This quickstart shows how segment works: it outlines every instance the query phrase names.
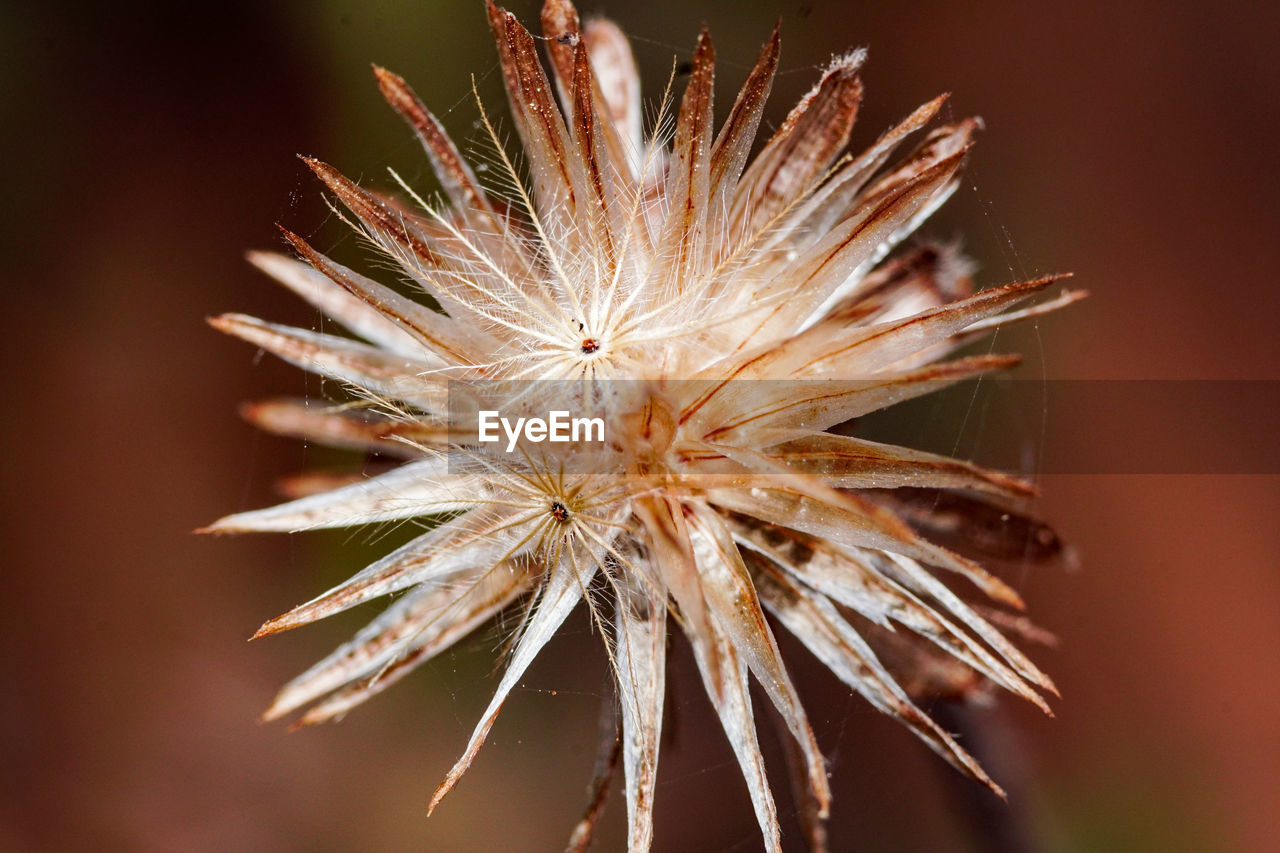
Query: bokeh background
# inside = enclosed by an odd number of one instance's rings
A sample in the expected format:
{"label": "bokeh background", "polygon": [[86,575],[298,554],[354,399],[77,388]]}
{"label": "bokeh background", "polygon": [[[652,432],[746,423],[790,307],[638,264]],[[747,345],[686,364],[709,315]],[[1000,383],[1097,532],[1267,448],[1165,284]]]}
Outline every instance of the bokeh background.
{"label": "bokeh background", "polygon": [[[386,164],[425,184],[425,157],[375,90],[371,60],[404,74],[460,140],[475,136],[470,74],[491,106],[503,99],[479,0],[0,4],[0,245],[4,286],[0,653],[0,850],[558,850],[583,806],[606,667],[585,617],[571,622],[512,698],[473,770],[429,821],[425,803],[463,745],[491,690],[501,628],[489,628],[339,725],[294,733],[254,722],[278,685],[348,636],[367,612],[252,645],[244,641],[261,622],[342,578],[384,544],[364,533],[208,540],[188,532],[222,514],[270,502],[273,478],[331,458],[319,450],[255,434],[234,415],[243,397],[323,393],[320,384],[206,328],[203,317],[231,309],[314,327],[320,318],[242,262],[245,248],[278,247],[277,220],[349,258],[360,258],[295,153],[314,154],[367,181],[387,184]],[[785,46],[768,120],[778,122],[832,52],[868,44],[867,94],[854,143],[866,143],[917,104],[949,90],[951,115],[981,114],[987,122],[964,187],[925,233],[963,238],[988,283],[1071,268],[1093,298],[1037,326],[1001,334],[1000,349],[1026,351],[1033,375],[1079,379],[1280,379],[1277,219],[1280,77],[1273,68],[1280,22],[1275,3],[1040,2],[616,0],[599,5],[631,34],[647,81],[656,88],[706,20],[718,43],[721,105],[728,102],[778,15]],[[1080,566],[1024,567],[1011,575],[1041,624],[1063,637],[1060,647],[1035,654],[1063,689],[1056,720],[1002,706],[994,750],[1036,847],[1047,850],[1276,850],[1280,775],[1280,591],[1276,475],[1187,475],[1174,459],[1165,475],[1045,475],[1040,509],[1076,547]],[[789,644],[799,683],[834,774],[833,850],[979,850],[954,781],[905,731],[871,711]],[[688,652],[678,646],[658,805],[657,850],[758,850],[744,785],[701,694]],[[1221,442],[1275,435],[1275,411],[1223,412]],[[624,810],[615,790],[598,850],[620,850]],[[1063,437],[1083,472],[1107,433]],[[1191,393],[1155,414],[1169,432],[1202,403]],[[793,805],[780,793],[791,846],[798,842]],[[532,23],[534,2],[511,6]]]}

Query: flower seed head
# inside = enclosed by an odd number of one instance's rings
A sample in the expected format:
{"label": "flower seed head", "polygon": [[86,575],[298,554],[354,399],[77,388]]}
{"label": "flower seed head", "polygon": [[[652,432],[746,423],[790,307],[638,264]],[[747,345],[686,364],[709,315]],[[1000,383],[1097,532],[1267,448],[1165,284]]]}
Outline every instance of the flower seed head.
{"label": "flower seed head", "polygon": [[[401,593],[368,628],[284,688],[265,716],[272,719],[303,709],[302,724],[337,719],[504,610],[520,609],[525,618],[495,697],[432,802],[433,809],[473,761],[507,695],[570,612],[584,601],[602,632],[616,680],[631,851],[649,848],[663,709],[667,634],[685,635],[745,778],[767,847],[779,850],[779,827],[755,732],[747,681],[754,676],[795,737],[814,813],[825,816],[830,798],[825,763],[774,639],[781,626],[879,710],[897,717],[954,767],[999,790],[962,746],[920,710],[904,684],[993,684],[1043,707],[1053,683],[977,608],[951,588],[1015,610],[1023,605],[1016,591],[972,560],[925,539],[907,522],[913,489],[945,490],[984,506],[1014,507],[1033,491],[1026,482],[955,460],[833,432],[849,419],[1016,362],[1000,354],[946,359],[957,347],[999,326],[1078,299],[1069,292],[1033,308],[1021,304],[1058,280],[1051,277],[972,292],[969,265],[951,248],[902,243],[955,189],[979,125],[974,119],[933,124],[944,98],[929,101],[862,151],[846,152],[863,93],[861,50],[833,59],[810,91],[751,157],[780,55],[775,30],[719,124],[713,118],[715,50],[705,29],[697,40],[682,94],[665,98],[646,137],[635,63],[625,36],[607,20],[582,23],[569,0],[547,0],[541,42],[492,2],[487,8],[522,157],[507,154],[482,103],[479,111],[502,176],[486,185],[403,78],[375,68],[382,93],[419,138],[444,192],[428,200],[393,174],[399,197],[360,185],[318,159],[305,161],[411,289],[389,286],[332,260],[287,231],[298,258],[255,252],[252,262],[342,325],[351,336],[305,330],[232,314],[211,321],[216,327],[345,386],[351,397],[332,409],[285,400],[254,404],[245,414],[264,429],[370,453],[397,464],[383,473],[338,484],[324,477],[296,481],[290,502],[221,519],[213,531],[289,531],[428,519],[427,531],[331,591],[265,624],[260,635],[295,627],[388,594]],[[458,406],[474,414],[496,393],[512,437],[491,443],[459,427]],[[910,669],[896,679],[876,652],[884,633],[909,640],[890,657]],[[588,433],[557,443],[557,411],[580,415]],[[589,432],[593,412],[604,426],[599,442]]]}

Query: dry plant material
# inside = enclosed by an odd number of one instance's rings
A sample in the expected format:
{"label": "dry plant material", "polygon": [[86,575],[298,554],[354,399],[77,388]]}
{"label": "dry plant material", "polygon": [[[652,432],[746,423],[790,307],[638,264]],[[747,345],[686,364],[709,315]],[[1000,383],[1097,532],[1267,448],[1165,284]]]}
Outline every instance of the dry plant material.
{"label": "dry plant material", "polygon": [[[445,195],[427,202],[400,181],[407,202],[357,184],[319,160],[305,160],[403,280],[391,287],[343,266],[286,231],[299,258],[254,252],[251,261],[346,328],[351,338],[224,314],[212,325],[348,388],[350,401],[330,407],[280,399],[246,406],[245,416],[267,430],[376,455],[396,467],[354,480],[326,472],[291,480],[289,503],[222,518],[210,532],[293,531],[432,518],[425,532],[330,591],[264,624],[258,637],[306,624],[378,597],[401,594],[351,641],[286,685],[264,716],[273,720],[301,710],[300,725],[336,719],[505,610],[523,614],[496,695],[431,803],[434,809],[472,763],[510,692],[571,611],[585,601],[603,636],[617,689],[630,851],[648,850],[662,727],[668,633],[682,631],[743,773],[768,850],[781,847],[777,813],[757,739],[748,679],[757,680],[791,735],[810,824],[828,815],[827,767],[775,641],[774,624],[792,633],[852,689],[905,725],[955,768],[1001,793],[966,750],[922,711],[902,684],[987,682],[1043,707],[1054,685],[997,627],[1019,623],[966,603],[962,592],[1015,612],[1024,606],[1015,590],[975,562],[920,535],[932,529],[958,540],[956,503],[936,525],[920,502],[888,500],[897,488],[983,496],[1009,507],[1034,493],[1029,483],[956,460],[832,433],[831,428],[887,405],[1017,363],[1003,354],[941,360],[972,337],[1028,315],[1026,300],[1052,288],[1058,276],[971,292],[968,264],[952,250],[917,246],[889,255],[954,191],[979,123],[972,119],[930,126],[946,96],[923,105],[860,154],[845,151],[863,93],[860,51],[837,57],[754,157],[750,156],[780,58],[775,30],[718,130],[713,118],[715,51],[705,29],[698,38],[682,96],[668,96],[646,137],[635,62],[625,36],[608,20],[582,22],[568,0],[550,0],[543,11],[541,40],[500,7],[487,6],[522,157],[508,155],[482,106],[482,122],[505,174],[487,187],[403,78],[375,68],[381,91],[420,139]],[[608,442],[570,470],[561,458],[525,452],[499,460],[451,429],[449,392],[461,382],[526,381],[558,380],[582,387],[611,413]],[[889,635],[916,639],[890,657],[912,670],[894,676],[874,651]],[[602,775],[574,844],[589,838],[608,780]],[[912,136],[923,137],[905,158],[889,159]],[[1045,304],[1056,307],[1078,297],[1069,291]]]}

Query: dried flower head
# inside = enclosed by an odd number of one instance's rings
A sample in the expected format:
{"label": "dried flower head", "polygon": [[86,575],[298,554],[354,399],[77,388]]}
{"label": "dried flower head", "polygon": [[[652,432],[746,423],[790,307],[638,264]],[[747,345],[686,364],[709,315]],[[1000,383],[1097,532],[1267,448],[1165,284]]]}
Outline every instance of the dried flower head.
{"label": "dried flower head", "polygon": [[[708,694],[741,766],[767,846],[779,849],[779,826],[755,731],[747,677],[755,676],[798,744],[811,811],[825,817],[829,796],[825,763],[779,652],[767,612],[873,706],[898,718],[949,763],[1000,792],[968,753],[919,708],[873,651],[874,634],[917,640],[890,646],[904,682],[986,680],[1041,706],[1053,683],[992,624],[1013,624],[966,603],[939,575],[951,576],[1004,606],[1021,609],[1018,593],[977,564],[924,538],[904,518],[902,495],[919,488],[950,489],[983,506],[1026,498],[1030,484],[964,462],[838,434],[831,429],[868,412],[1017,361],[1000,355],[937,359],[1003,323],[1042,313],[1078,297],[1070,292],[1033,308],[1014,307],[1056,280],[1047,278],[970,293],[968,264],[951,249],[916,247],[885,259],[953,191],[979,122],[971,118],[932,128],[907,157],[886,166],[898,145],[930,124],[945,98],[923,105],[859,155],[844,153],[862,94],[860,51],[837,57],[754,158],[750,154],[778,62],[779,34],[772,33],[718,132],[712,120],[714,49],[704,29],[672,122],[667,99],[646,138],[635,63],[623,33],[606,20],[581,23],[569,0],[547,0],[541,19],[553,78],[543,73],[535,39],[507,11],[487,6],[526,169],[517,169],[480,107],[504,183],[484,188],[436,119],[399,76],[375,68],[384,95],[417,133],[443,187],[445,200],[404,202],[357,185],[323,162],[306,160],[374,245],[394,261],[405,286],[389,287],[342,266],[286,231],[302,260],[256,252],[250,260],[361,339],[286,327],[239,315],[218,316],[212,325],[348,387],[355,401],[327,408],[282,399],[247,406],[248,418],[268,430],[403,460],[387,473],[343,483],[321,476],[296,480],[290,503],[222,518],[210,531],[293,531],[434,517],[427,531],[330,591],[265,624],[258,636],[293,628],[389,593],[404,593],[348,643],[287,685],[265,715],[272,720],[305,707],[302,724],[337,718],[506,609],[524,614],[497,692],[460,758],[430,802],[433,808],[469,768],[510,690],[569,613],[584,599],[601,632],[616,681],[631,851],[648,849],[662,721],[668,623],[675,622],[691,644]],[[493,382],[503,383],[503,405],[522,416],[571,405],[603,413],[608,439],[549,450],[530,429],[492,450],[458,425],[455,402],[480,400]],[[589,837],[594,809],[575,834],[577,844]]]}

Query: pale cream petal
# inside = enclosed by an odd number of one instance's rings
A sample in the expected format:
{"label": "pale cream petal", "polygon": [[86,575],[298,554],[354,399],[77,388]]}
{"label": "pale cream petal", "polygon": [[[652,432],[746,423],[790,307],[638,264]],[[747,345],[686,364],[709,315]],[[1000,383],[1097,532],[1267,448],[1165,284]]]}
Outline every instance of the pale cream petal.
{"label": "pale cream petal", "polygon": [[[898,446],[878,443],[853,437],[826,433],[816,433],[773,445],[762,453],[780,467],[763,471],[753,470],[749,463],[737,462],[722,454],[713,456],[703,455],[691,460],[690,469],[701,474],[748,475],[752,473],[776,474],[784,470],[800,476],[818,477],[829,486],[848,489],[918,487],[975,489],[1015,497],[1032,497],[1036,492],[1032,484],[963,461]],[[741,482],[750,483],[749,476]]]}
{"label": "pale cream petal", "polygon": [[837,492],[803,478],[789,478],[791,482],[782,481],[775,488],[731,489],[707,489],[707,497],[713,504],[750,515],[761,520],[828,539],[833,542],[901,554],[956,573],[964,577],[993,599],[1020,609],[1024,607],[1021,597],[1008,585],[976,564],[920,538],[897,518],[851,493]]}
{"label": "pale cream petal", "polygon": [[857,72],[865,58],[865,51],[854,51],[838,57],[826,68],[819,82],[792,111],[743,176],[734,201],[734,220],[738,239],[750,239],[801,199],[846,144],[861,101],[863,88]]}
{"label": "pale cream petal", "polygon": [[615,651],[619,697],[623,728],[623,754],[628,821],[628,853],[644,853],[651,848],[653,829],[653,812],[665,692],[666,630],[666,601],[655,595],[635,594],[617,603]]}
{"label": "pale cream petal", "polygon": [[[670,496],[641,497],[634,502],[632,508],[643,532],[643,540],[649,551],[657,573],[675,601],[686,632],[692,636],[710,636],[712,631],[711,616],[694,556],[683,505],[671,495]],[[719,648],[711,644],[703,652],[713,658]],[[722,670],[715,661],[709,671],[713,676]]]}
{"label": "pale cream petal", "polygon": [[916,366],[922,354],[927,358],[937,346],[975,326],[979,322],[1010,308],[1064,277],[1048,276],[1032,280],[989,289],[972,296],[901,319],[869,325],[837,312],[783,342],[743,356],[742,363],[749,363],[752,371],[796,378],[852,378],[868,376],[893,367]]}
{"label": "pale cream petal", "polygon": [[469,611],[466,620],[451,624],[444,633],[438,634],[428,631],[413,641],[400,656],[375,673],[333,694],[306,711],[296,725],[305,726],[339,719],[353,708],[395,684],[415,669],[452,645],[470,631],[514,602],[529,589],[530,579],[526,574],[524,582],[509,590],[505,598],[487,603]]}
{"label": "pale cream petal", "polygon": [[474,511],[446,522],[395,550],[329,591],[265,623],[254,636],[259,637],[290,629],[324,618],[375,598],[420,584],[444,582],[459,571],[497,567],[509,559],[530,550],[530,534],[520,522],[522,517],[511,511]]}
{"label": "pale cream petal", "polygon": [[253,265],[285,286],[325,314],[365,340],[406,356],[421,357],[423,352],[417,341],[404,330],[365,301],[355,296],[323,274],[304,263],[275,252],[254,251],[247,254],[248,259]]}
{"label": "pale cream petal", "polygon": [[863,638],[842,618],[834,606],[826,598],[790,581],[785,574],[772,568],[768,562],[758,561],[757,579],[762,600],[784,625],[845,683],[882,711],[896,717],[906,724],[932,749],[954,766],[987,785],[1003,798],[1004,791],[991,780],[972,757],[926,715],[918,709],[889,673],[885,670]]}
{"label": "pale cream petal", "polygon": [[707,228],[706,222],[709,187],[715,52],[708,32],[703,28],[694,53],[689,82],[681,102],[666,180],[667,206],[668,213],[661,240],[656,248],[655,270],[652,274],[662,298],[675,298],[695,281],[703,260]]}
{"label": "pale cream petal", "polygon": [[872,183],[859,197],[858,205],[872,205],[894,194],[902,187],[918,181],[922,176],[942,163],[964,153],[972,146],[974,136],[981,127],[981,120],[974,118],[967,118],[958,122],[938,127],[929,133],[914,152]]}
{"label": "pale cream petal", "polygon": [[208,320],[214,328],[252,343],[301,368],[380,395],[405,402],[431,413],[444,413],[448,407],[444,381],[432,378],[436,365],[340,337],[267,322],[246,315],[225,314]]}
{"label": "pale cream petal", "polygon": [[468,509],[484,497],[474,477],[449,476],[447,459],[441,455],[408,463],[383,474],[334,490],[267,508],[231,515],[219,520],[203,531],[212,533],[287,532],[362,525]]}
{"label": "pale cream petal", "polygon": [[841,320],[851,323],[865,323],[884,322],[906,318],[969,296],[974,290],[973,275],[976,265],[961,253],[955,245],[924,242],[915,248],[885,262],[862,279],[853,293],[833,303],[823,318],[823,322]]}
{"label": "pale cream petal", "polygon": [[917,175],[914,180],[890,187],[872,204],[860,206],[855,214],[834,226],[771,281],[756,292],[756,298],[772,306],[758,325],[758,333],[766,339],[798,329],[809,317],[825,315],[826,302],[842,297],[841,287],[848,282],[854,285],[951,192],[965,155],[962,151]]}
{"label": "pale cream petal", "polygon": [[449,772],[445,780],[433,794],[428,808],[429,814],[453,787],[469,767],[483,743],[509,693],[515,686],[537,654],[548,642],[580,599],[595,573],[595,566],[586,567],[586,574],[582,577],[565,561],[549,570],[538,600],[508,663],[507,668],[491,702],[474,731],[462,756]]}
{"label": "pale cream petal", "polygon": [[513,122],[522,142],[539,215],[548,231],[546,238],[573,243],[580,201],[586,198],[584,180],[577,158],[571,156],[572,144],[561,113],[552,96],[550,84],[538,59],[534,39],[513,15],[487,0],[489,23],[496,41]]}
{"label": "pale cream petal", "polygon": [[286,238],[311,265],[408,334],[427,350],[421,357],[425,360],[433,354],[438,364],[469,365],[483,360],[481,354],[492,350],[496,343],[493,338],[404,296],[333,261],[315,250],[301,238],[285,229],[281,229]]}
{"label": "pale cream petal", "polygon": [[789,214],[784,227],[779,228],[779,236],[792,245],[805,245],[851,214],[854,200],[874,173],[881,168],[896,147],[907,137],[926,125],[936,114],[948,96],[942,95],[918,108],[902,122],[884,133],[869,149],[843,166],[817,191]]}
{"label": "pale cream petal", "polygon": [[365,227],[370,235],[388,251],[401,260],[407,270],[437,270],[443,266],[443,260],[431,243],[429,236],[400,210],[386,199],[361,188],[330,165],[315,158],[303,157],[303,161],[351,211]]}
{"label": "pale cream petal", "polygon": [[374,70],[384,97],[414,130],[430,159],[433,169],[446,193],[455,206],[467,214],[480,214],[481,219],[500,229],[501,223],[471,168],[464,159],[438,119],[424,106],[404,79],[385,69],[375,65]]}
{"label": "pale cream petal", "polygon": [[733,525],[735,535],[744,546],[764,556],[819,593],[848,608],[869,621],[886,629],[902,626],[928,640],[950,655],[1004,688],[1049,712],[1047,704],[1019,675],[996,658],[977,640],[943,617],[932,607],[885,574],[885,570],[892,571],[892,563],[884,553],[845,546],[841,548],[784,528],[749,525],[738,522]]}
{"label": "pale cream petal", "polygon": [[626,161],[633,177],[638,178],[645,148],[642,136],[642,115],[640,85],[637,68],[628,40],[617,25],[605,19],[593,19],[585,24],[582,34],[609,116],[626,151]]}
{"label": "pale cream petal", "polygon": [[430,450],[443,450],[447,436],[447,427],[418,420],[388,417],[363,409],[327,405],[320,401],[288,398],[277,398],[243,404],[240,409],[241,416],[259,428],[274,434],[318,442],[329,446],[353,449],[404,459],[418,459]]}
{"label": "pale cream petal", "polygon": [[571,125],[576,154],[581,161],[589,196],[582,212],[585,220],[585,227],[600,268],[599,276],[612,279],[621,249],[619,242],[625,231],[623,213],[625,202],[618,185],[622,175],[612,161],[620,149],[618,144],[608,144],[612,126],[601,118],[597,105],[597,89],[591,70],[585,45],[579,43],[572,52]]}
{"label": "pale cream petal", "polygon": [[802,750],[806,760],[808,784],[820,807],[820,816],[826,816],[830,801],[825,763],[797,693],[783,664],[775,640],[758,601],[753,583],[731,534],[716,512],[698,501],[689,505],[693,549],[708,601],[720,630],[763,687]]}
{"label": "pale cream petal", "polygon": [[1020,363],[1020,356],[990,355],[969,357],[913,369],[888,371],[871,375],[875,378],[821,379],[798,381],[754,381],[755,377],[740,376],[719,383],[680,413],[688,436],[713,443],[752,446],[767,440],[776,444],[788,429],[798,435],[829,429],[850,420],[994,370],[1008,369]]}
{"label": "pale cream petal", "polygon": [[703,636],[689,635],[705,687],[746,781],[758,823],[764,836],[766,851],[781,853],[781,838],[776,809],[757,736],[748,685],[748,669],[746,663],[740,659],[733,645],[720,631],[718,627],[712,626],[710,635]]}
{"label": "pale cream petal", "polygon": [[528,589],[533,577],[524,566],[509,561],[496,567],[486,567],[477,572],[464,570],[458,577],[410,590],[337,650],[285,685],[263,716],[264,721],[277,719],[331,692],[348,685],[352,687],[313,709],[301,721],[308,725],[346,711],[389,684],[371,690],[371,681],[384,681],[395,667],[393,682],[413,668],[402,665],[410,656],[417,667],[465,636]]}
{"label": "pale cream petal", "polygon": [[769,40],[765,44],[757,61],[741,89],[733,106],[712,147],[710,170],[710,207],[714,215],[727,212],[727,200],[735,192],[762,117],[765,103],[769,95],[778,64],[780,52],[780,30],[776,25]]}
{"label": "pale cream petal", "polygon": [[892,562],[902,569],[901,579],[907,586],[916,588],[947,609],[1002,657],[1022,676],[1056,695],[1057,689],[1052,680],[1037,667],[996,629],[978,615],[955,594],[908,555],[889,553]]}

